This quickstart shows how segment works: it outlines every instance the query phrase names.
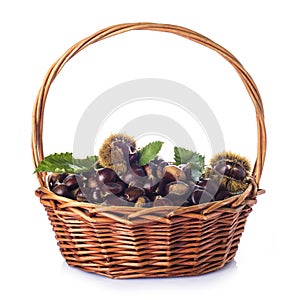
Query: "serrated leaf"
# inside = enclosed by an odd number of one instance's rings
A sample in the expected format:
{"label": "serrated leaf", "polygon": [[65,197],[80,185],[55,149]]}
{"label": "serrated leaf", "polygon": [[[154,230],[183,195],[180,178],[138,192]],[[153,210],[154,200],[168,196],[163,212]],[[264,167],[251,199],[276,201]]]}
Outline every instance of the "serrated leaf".
{"label": "serrated leaf", "polygon": [[174,147],[174,160],[176,165],[185,164],[187,164],[191,169],[192,179],[195,181],[199,180],[199,177],[203,174],[204,170],[204,156],[198,153],[184,148],[178,147]]}
{"label": "serrated leaf", "polygon": [[190,150],[188,150],[184,148],[178,147],[176,147],[178,146],[174,147],[174,158],[176,165],[185,164],[189,162],[197,153]]}
{"label": "serrated leaf", "polygon": [[139,162],[141,166],[144,166],[156,157],[161,149],[163,142],[159,141],[155,141],[148,144],[139,151],[140,157]]}
{"label": "serrated leaf", "polygon": [[201,155],[197,153],[190,159],[191,160],[187,163],[190,164],[192,168],[197,168],[202,174],[204,171],[204,156]]}
{"label": "serrated leaf", "polygon": [[43,159],[40,163],[34,172],[34,173],[41,172],[49,172],[62,173],[66,172],[71,173],[76,173],[88,171],[92,169],[93,165],[97,162],[98,158],[97,156],[89,156],[84,159],[79,159],[73,158],[72,152],[68,152],[64,153],[55,153],[48,156]]}
{"label": "serrated leaf", "polygon": [[201,176],[203,172],[202,173],[199,169],[195,168],[191,168],[191,177],[193,181],[197,182]]}
{"label": "serrated leaf", "polygon": [[93,167],[98,160],[99,159],[98,156],[87,156],[86,158],[82,159],[73,158],[73,162],[74,166],[75,166],[82,170],[82,171],[89,170]]}

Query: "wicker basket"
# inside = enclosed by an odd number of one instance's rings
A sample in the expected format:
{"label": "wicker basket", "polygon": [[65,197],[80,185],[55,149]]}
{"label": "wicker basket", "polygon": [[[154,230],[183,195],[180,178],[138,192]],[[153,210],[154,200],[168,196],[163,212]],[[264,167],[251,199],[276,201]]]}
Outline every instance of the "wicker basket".
{"label": "wicker basket", "polygon": [[243,194],[221,201],[202,204],[189,207],[165,207],[143,208],[110,206],[105,207],[94,204],[79,202],[55,195],[47,188],[46,173],[38,173],[38,180],[41,187],[35,192],[46,210],[54,230],[62,255],[70,266],[74,266],[86,271],[92,272],[114,278],[169,277],[199,275],[219,269],[234,258],[248,216],[256,202],[256,196],[262,192],[258,187],[265,159],[266,141],[263,106],[258,90],[253,80],[236,58],[224,48],[197,32],[181,27],[172,25],[148,23],[133,23],[113,26],[100,31],[79,42],[69,49],[49,70],[39,91],[34,107],[32,141],[33,159],[36,167],[44,157],[42,136],[43,132],[43,117],[45,104],[48,92],[52,82],[67,62],[80,51],[92,44],[112,36],[132,30],[150,30],[168,32],[181,36],[208,47],[221,55],[235,68],[246,88],[255,107],[258,133],[257,157],[252,176],[252,182]]}

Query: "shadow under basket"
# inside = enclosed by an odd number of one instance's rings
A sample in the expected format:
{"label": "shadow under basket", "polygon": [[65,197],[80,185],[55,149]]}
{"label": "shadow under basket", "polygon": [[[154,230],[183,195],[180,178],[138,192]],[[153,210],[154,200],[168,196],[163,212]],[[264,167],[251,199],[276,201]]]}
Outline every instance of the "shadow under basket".
{"label": "shadow under basket", "polygon": [[247,218],[250,213],[258,195],[264,192],[258,188],[265,158],[266,142],[266,136],[262,101],[254,81],[234,56],[224,48],[200,34],[186,28],[173,25],[148,23],[133,23],[117,25],[101,30],[71,47],[49,70],[38,94],[33,113],[32,145],[34,165],[37,166],[44,157],[42,140],[44,108],[50,85],[66,63],[75,55],[89,45],[115,35],[132,30],[151,30],[168,32],[181,36],[208,47],[223,56],[236,70],[243,82],[255,107],[258,133],[257,152],[257,158],[252,173],[251,182],[244,193],[224,200],[187,207],[166,206],[149,208],[143,208],[112,206],[103,206],[90,203],[80,202],[55,195],[48,189],[46,172],[37,174],[40,187],[36,193],[46,210],[56,236],[61,253],[70,266],[74,266],[83,270],[114,278],[171,277],[199,275],[220,269],[234,258],[244,229]]}

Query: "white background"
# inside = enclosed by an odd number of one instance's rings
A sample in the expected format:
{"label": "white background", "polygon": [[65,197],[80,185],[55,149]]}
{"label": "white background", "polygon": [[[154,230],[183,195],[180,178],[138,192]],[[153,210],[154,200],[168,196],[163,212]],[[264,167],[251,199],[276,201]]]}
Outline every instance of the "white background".
{"label": "white background", "polygon": [[[288,299],[299,299],[299,228],[299,165],[297,141],[299,137],[299,55],[300,51],[299,38],[300,19],[296,1],[91,1],[27,1],[0,2],[0,21],[1,43],[0,53],[1,175],[1,235],[0,244],[2,280],[0,286],[1,299],[152,299],[192,297],[210,299],[249,299],[278,297]],[[249,217],[235,260],[220,271],[198,277],[170,279],[130,280],[113,280],[83,272],[67,266],[60,254],[46,215],[34,192],[38,186],[34,177],[30,146],[31,112],[34,100],[44,75],[50,66],[65,50],[76,42],[102,28],[116,23],[143,21],[170,23],[185,26],[202,33],[233,52],[243,64],[257,83],[265,105],[268,140],[267,158],[261,184],[268,192],[259,198],[253,212]],[[232,149],[255,159],[255,118],[251,104],[238,77],[230,66],[219,57],[201,46],[170,35],[144,32],[136,32],[110,39],[78,55],[56,80],[50,93],[46,109],[45,128],[45,154],[71,150],[76,122],[88,104],[102,92],[118,83],[137,78],[154,77],[175,80],[195,90],[210,104],[222,126],[227,145]]]}

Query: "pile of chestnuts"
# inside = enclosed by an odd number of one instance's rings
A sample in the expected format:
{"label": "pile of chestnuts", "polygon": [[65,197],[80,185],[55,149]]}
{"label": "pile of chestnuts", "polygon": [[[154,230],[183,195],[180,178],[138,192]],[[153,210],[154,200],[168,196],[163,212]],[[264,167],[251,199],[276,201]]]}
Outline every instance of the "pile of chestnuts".
{"label": "pile of chestnuts", "polygon": [[51,191],[57,195],[80,201],[109,206],[132,206],[145,208],[159,206],[189,206],[214,201],[219,201],[243,192],[247,188],[250,165],[246,158],[229,152],[220,153],[214,156],[203,174],[196,180],[192,179],[192,172],[189,164],[174,165],[157,156],[144,165],[140,165],[139,152],[135,150],[135,142],[131,139],[121,138],[116,135],[106,142],[100,150],[99,156],[102,167],[86,172],[73,174],[69,173],[53,173],[48,176],[48,184]]}

